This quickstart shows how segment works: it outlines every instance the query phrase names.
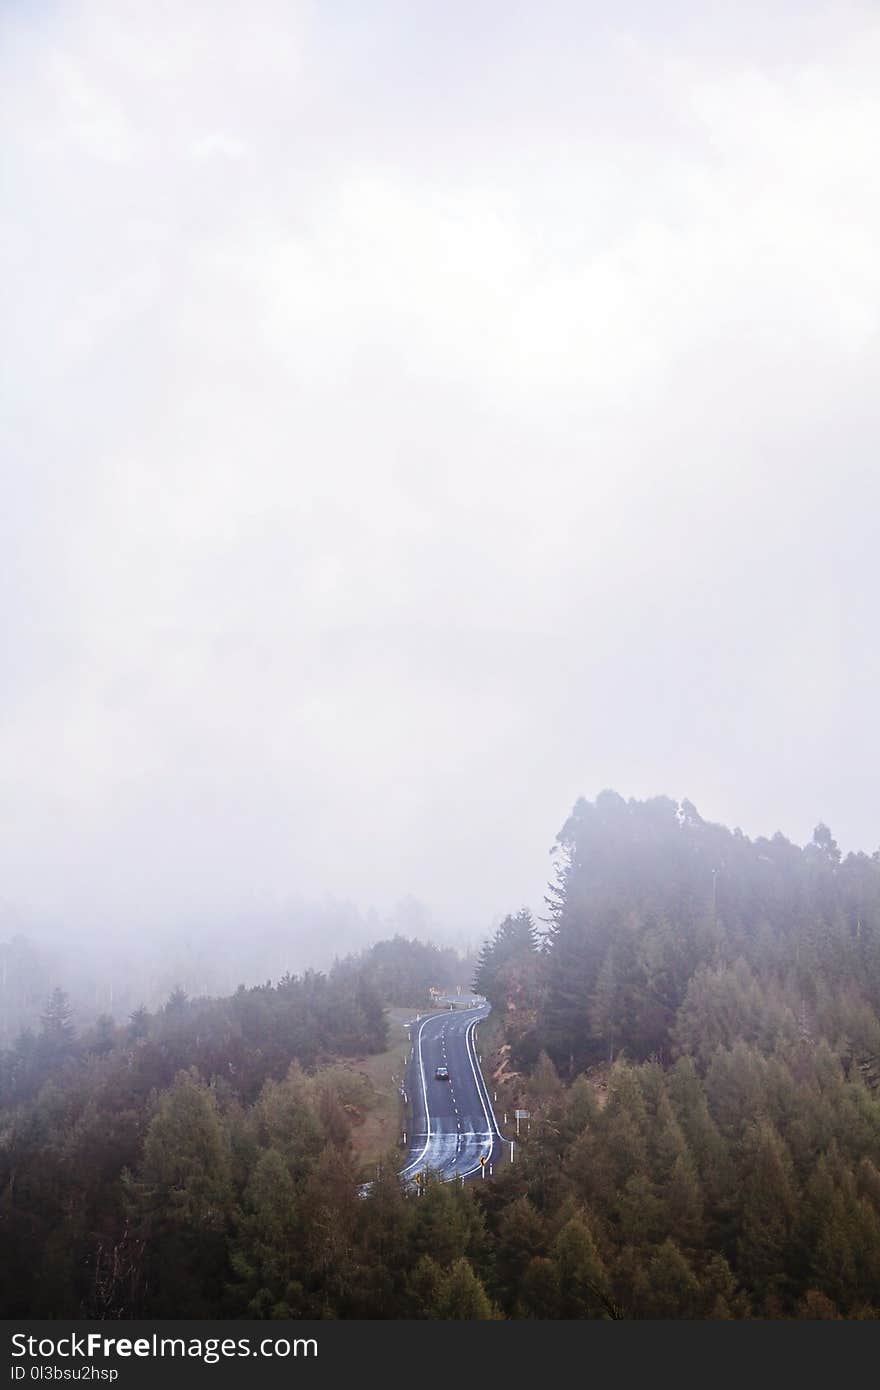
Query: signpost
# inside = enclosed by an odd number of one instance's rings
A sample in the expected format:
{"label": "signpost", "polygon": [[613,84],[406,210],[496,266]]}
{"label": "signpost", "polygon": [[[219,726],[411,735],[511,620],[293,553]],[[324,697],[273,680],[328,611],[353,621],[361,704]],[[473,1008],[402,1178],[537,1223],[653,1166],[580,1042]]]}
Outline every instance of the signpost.
{"label": "signpost", "polygon": [[[516,1129],[516,1133],[518,1137],[520,1133],[520,1121],[525,1120],[529,1123],[531,1118],[531,1111],[520,1109],[515,1109]],[[530,1122],[528,1125],[529,1132],[530,1130]]]}

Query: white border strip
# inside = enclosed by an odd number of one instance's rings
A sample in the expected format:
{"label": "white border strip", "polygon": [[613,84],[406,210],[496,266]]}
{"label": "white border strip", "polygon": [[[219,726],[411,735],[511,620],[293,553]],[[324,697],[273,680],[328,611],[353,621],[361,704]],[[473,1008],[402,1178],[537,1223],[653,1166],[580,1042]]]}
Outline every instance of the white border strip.
{"label": "white border strip", "polygon": [[476,1027],[488,1017],[488,1013],[474,1020],[472,1027],[471,1046],[479,1085],[485,1098],[484,1113],[488,1111],[487,1118],[491,1120],[490,1129],[499,1140],[505,1142],[496,1118],[492,1102],[489,1096],[488,1087],[476,1056]]}
{"label": "white border strip", "polygon": [[427,1099],[427,1093],[422,1051],[422,1033],[426,1023],[441,1015],[435,1014],[426,1016],[420,1025],[417,1037],[417,1049],[426,1123],[426,1140],[421,1153],[401,1170],[399,1175],[402,1177],[422,1161],[428,1149],[432,1135],[431,1128],[431,1119]]}
{"label": "white border strip", "polygon": [[[490,1119],[491,1101],[487,1109],[488,1093],[484,1098],[484,1092],[480,1082],[481,1075],[479,1071],[473,1039],[476,1027],[488,1015],[484,1015],[469,1024],[465,1034],[466,1048],[474,1079],[487,1127],[486,1137],[490,1140],[490,1148],[487,1158],[491,1159],[496,1134],[501,1138],[493,1112]],[[456,1174],[455,1178],[464,1178],[479,1171],[483,1165],[479,1164],[461,1174]]]}

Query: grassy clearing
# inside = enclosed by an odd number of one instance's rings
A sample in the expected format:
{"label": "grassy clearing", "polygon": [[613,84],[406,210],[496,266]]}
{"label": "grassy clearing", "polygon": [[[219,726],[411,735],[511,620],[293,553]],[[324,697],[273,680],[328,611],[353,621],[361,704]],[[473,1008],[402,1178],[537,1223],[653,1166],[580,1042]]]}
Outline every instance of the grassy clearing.
{"label": "grassy clearing", "polygon": [[389,1023],[389,1047],[384,1053],[342,1059],[335,1064],[334,1071],[342,1068],[355,1074],[358,1079],[358,1104],[347,1107],[352,1125],[352,1142],[363,1180],[373,1178],[376,1162],[394,1149],[403,1158],[401,1138],[404,1121],[404,1107],[399,1091],[410,1044],[403,1024],[416,1016],[418,1010],[424,1011],[424,1005],[408,1008],[390,1008],[386,1011]]}

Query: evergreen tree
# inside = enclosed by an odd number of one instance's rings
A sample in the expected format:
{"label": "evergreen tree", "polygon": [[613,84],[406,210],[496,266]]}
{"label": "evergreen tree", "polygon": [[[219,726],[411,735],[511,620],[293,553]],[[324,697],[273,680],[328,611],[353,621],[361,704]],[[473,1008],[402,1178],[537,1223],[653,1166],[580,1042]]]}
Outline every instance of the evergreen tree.
{"label": "evergreen tree", "polygon": [[480,952],[474,979],[474,989],[500,1008],[513,997],[524,994],[529,997],[533,991],[538,963],[538,935],[531,913],[524,908],[514,915],[507,916]]}
{"label": "evergreen tree", "polygon": [[559,1316],[571,1318],[585,1318],[606,1316],[609,1303],[609,1291],[607,1275],[585,1214],[579,1211],[567,1221],[553,1242],[552,1255],[556,1267],[560,1293]]}
{"label": "evergreen tree", "polygon": [[482,1284],[467,1259],[461,1257],[455,1261],[447,1274],[442,1277],[434,1306],[434,1317],[450,1320],[490,1320],[498,1318],[499,1314],[489,1299]]}
{"label": "evergreen tree", "polygon": [[145,1282],[155,1316],[178,1316],[182,1306],[193,1310],[192,1316],[207,1316],[209,1310],[222,1305],[223,1290],[230,1276],[227,1240],[233,1216],[233,1196],[229,1137],[212,1092],[193,1070],[179,1073],[171,1087],[162,1094],[144,1140],[143,1157],[137,1180],[128,1182],[134,1229],[145,1248]]}
{"label": "evergreen tree", "polygon": [[47,1068],[59,1065],[73,1055],[75,1037],[72,1011],[67,994],[56,986],[51,995],[41,1019],[41,1029],[39,1037],[39,1054],[42,1065]]}
{"label": "evergreen tree", "polygon": [[740,1234],[737,1243],[737,1267],[758,1299],[768,1300],[784,1294],[788,1276],[790,1248],[796,1211],[796,1194],[791,1171],[791,1162],[782,1139],[769,1122],[760,1120],[748,1124],[740,1148],[740,1183],[741,1199]]}
{"label": "evergreen tree", "polygon": [[249,1316],[279,1318],[300,1316],[304,1307],[303,1286],[298,1277],[300,1241],[294,1185],[284,1159],[276,1149],[268,1148],[260,1154],[244,1192],[243,1209],[233,1247],[232,1266],[240,1286],[239,1295],[244,1301]]}
{"label": "evergreen tree", "polygon": [[650,1258],[638,1290],[637,1304],[641,1316],[655,1319],[678,1318],[693,1318],[700,1315],[701,1303],[700,1283],[686,1257],[672,1240],[666,1240]]}
{"label": "evergreen tree", "polygon": [[523,1196],[513,1201],[504,1211],[499,1220],[495,1253],[497,1282],[504,1306],[512,1312],[519,1301],[519,1281],[523,1272],[534,1258],[545,1253],[546,1234],[543,1220],[528,1197]]}

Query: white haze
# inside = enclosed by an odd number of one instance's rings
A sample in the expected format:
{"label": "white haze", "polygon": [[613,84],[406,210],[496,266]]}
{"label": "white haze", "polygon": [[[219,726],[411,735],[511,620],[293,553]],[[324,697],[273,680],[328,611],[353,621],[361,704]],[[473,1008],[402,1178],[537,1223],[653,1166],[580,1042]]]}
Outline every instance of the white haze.
{"label": "white haze", "polygon": [[846,848],[880,844],[877,626],[880,241],[880,16],[875,5],[430,3],[6,0],[0,21],[4,302],[2,318],[2,621],[0,890],[11,922],[38,918],[102,944],[124,929],[270,917],[301,901],[356,903],[366,935],[412,893],[444,933],[476,936],[500,913],[526,902],[540,911],[552,839],[578,794],[689,795],[709,818],[803,841],[824,818]]}

